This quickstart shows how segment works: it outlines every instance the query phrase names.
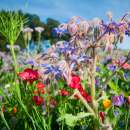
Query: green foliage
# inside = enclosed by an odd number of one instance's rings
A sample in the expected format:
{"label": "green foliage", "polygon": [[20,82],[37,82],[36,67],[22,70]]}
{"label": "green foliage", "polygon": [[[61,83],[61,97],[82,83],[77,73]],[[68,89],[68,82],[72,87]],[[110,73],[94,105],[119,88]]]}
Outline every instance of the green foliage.
{"label": "green foliage", "polygon": [[61,121],[65,120],[66,125],[71,126],[69,127],[74,127],[76,125],[77,121],[79,121],[84,118],[86,117],[93,116],[91,113],[79,112],[81,113],[77,113],[77,116],[75,116],[71,114],[67,114],[63,115],[60,117],[59,117],[57,121]]}
{"label": "green foliage", "polygon": [[19,36],[21,31],[23,27],[26,22],[26,18],[25,20],[24,16],[20,15],[19,12],[16,12],[8,11],[3,13],[2,11],[0,14],[0,33],[7,39],[5,40],[11,44],[14,44]]}

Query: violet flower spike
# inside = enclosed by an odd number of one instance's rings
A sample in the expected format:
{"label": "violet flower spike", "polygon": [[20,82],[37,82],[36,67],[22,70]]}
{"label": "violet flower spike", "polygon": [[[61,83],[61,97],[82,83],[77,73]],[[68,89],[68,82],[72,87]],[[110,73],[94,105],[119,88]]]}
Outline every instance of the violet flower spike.
{"label": "violet flower spike", "polygon": [[124,96],[122,95],[118,96],[113,96],[112,99],[112,104],[115,106],[122,106],[123,105],[125,101],[124,100]]}

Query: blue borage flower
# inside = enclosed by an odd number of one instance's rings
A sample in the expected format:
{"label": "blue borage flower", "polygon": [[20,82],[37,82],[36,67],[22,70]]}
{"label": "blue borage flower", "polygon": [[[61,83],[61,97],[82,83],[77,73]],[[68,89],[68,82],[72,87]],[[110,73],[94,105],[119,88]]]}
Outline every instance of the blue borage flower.
{"label": "blue borage flower", "polygon": [[67,31],[68,30],[59,28],[55,28],[52,30],[52,34],[55,38],[56,37],[60,35],[61,36],[67,33]]}
{"label": "blue borage flower", "polygon": [[45,71],[43,72],[45,75],[50,73],[53,74],[56,79],[58,79],[62,77],[62,71],[59,66],[56,66],[48,64],[41,64],[41,66],[45,68]]}
{"label": "blue borage flower", "polygon": [[63,43],[63,47],[58,46],[60,47],[57,46],[56,50],[57,52],[62,54],[63,53],[67,53],[71,54],[75,52],[75,51],[78,49],[74,47],[69,44],[71,43],[65,42]]}
{"label": "blue borage flower", "polygon": [[89,57],[84,54],[79,55],[81,56],[75,55],[70,56],[71,61],[74,62],[79,62],[77,63],[84,62],[88,62],[90,58],[91,57]]}
{"label": "blue borage flower", "polygon": [[102,25],[105,31],[105,33],[108,33],[111,34],[109,33],[118,34],[118,29],[119,31],[120,26],[124,25],[124,23],[120,23],[112,22],[108,24],[106,24],[102,23]]}

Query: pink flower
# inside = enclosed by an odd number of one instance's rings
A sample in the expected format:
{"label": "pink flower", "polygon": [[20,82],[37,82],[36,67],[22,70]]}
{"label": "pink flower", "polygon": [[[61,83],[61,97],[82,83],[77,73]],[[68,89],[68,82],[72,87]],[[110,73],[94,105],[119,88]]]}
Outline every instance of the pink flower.
{"label": "pink flower", "polygon": [[121,67],[124,69],[130,69],[130,65],[127,63],[126,63]]}

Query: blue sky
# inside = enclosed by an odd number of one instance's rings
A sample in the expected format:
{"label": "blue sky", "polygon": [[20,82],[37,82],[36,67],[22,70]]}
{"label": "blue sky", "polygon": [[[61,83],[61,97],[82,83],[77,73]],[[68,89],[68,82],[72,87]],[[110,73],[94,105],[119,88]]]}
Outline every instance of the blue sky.
{"label": "blue sky", "polygon": [[[81,16],[87,19],[91,19],[95,17],[99,17],[106,20],[106,12],[108,11],[112,11],[114,16],[115,21],[116,20],[126,12],[130,12],[130,0],[1,0],[0,7],[0,9],[7,9],[16,10],[20,9],[24,11],[25,12],[27,12],[39,15],[41,19],[42,20],[44,21],[49,17],[56,19],[62,22],[64,22],[66,21],[73,16]],[[119,47],[126,49],[130,48],[130,38],[126,38],[126,39],[122,45]]]}

